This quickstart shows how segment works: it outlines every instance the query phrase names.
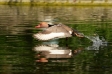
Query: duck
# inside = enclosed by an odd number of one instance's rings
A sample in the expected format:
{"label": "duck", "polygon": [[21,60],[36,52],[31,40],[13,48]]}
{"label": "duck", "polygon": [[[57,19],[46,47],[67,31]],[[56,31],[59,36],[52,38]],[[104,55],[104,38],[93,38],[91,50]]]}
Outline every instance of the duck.
{"label": "duck", "polygon": [[53,39],[62,38],[66,38],[74,36],[80,37],[84,37],[84,35],[76,30],[74,30],[68,26],[61,23],[57,24],[50,24],[47,22],[42,22],[36,26],[36,28],[40,29],[44,28],[42,29],[44,30],[33,35],[34,37],[35,38],[39,40],[44,40],[44,41]]}

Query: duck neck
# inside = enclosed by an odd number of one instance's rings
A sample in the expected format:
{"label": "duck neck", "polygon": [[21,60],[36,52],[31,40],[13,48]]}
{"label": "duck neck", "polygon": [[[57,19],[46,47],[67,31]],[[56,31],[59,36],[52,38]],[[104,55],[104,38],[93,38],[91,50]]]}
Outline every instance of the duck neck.
{"label": "duck neck", "polygon": [[48,27],[51,27],[55,25],[49,24],[48,23]]}
{"label": "duck neck", "polygon": [[80,33],[76,30],[73,30],[72,32],[72,36],[78,36],[76,35]]}
{"label": "duck neck", "polygon": [[76,36],[75,32],[73,30],[71,35],[73,36]]}

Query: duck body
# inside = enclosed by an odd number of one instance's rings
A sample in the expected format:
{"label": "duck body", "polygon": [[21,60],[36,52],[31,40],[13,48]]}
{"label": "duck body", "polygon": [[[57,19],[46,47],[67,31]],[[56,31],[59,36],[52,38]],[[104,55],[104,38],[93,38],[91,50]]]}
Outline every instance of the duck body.
{"label": "duck body", "polygon": [[60,24],[59,25],[55,25],[50,27],[46,29],[41,32],[34,34],[34,38],[41,40],[48,40],[56,38],[60,38],[71,37],[72,35],[71,36],[72,30],[70,29],[69,31],[67,30],[63,27],[65,25]]}
{"label": "duck body", "polygon": [[[49,40],[58,38],[62,38],[71,37],[75,34],[76,35],[77,34],[78,36],[78,33],[74,32],[73,29],[72,29],[69,27],[63,24],[51,25],[50,25],[46,23],[43,23],[48,25],[46,26],[42,24],[41,24],[35,27],[38,28],[47,28],[42,31],[38,33],[34,34],[34,38],[38,39],[39,40]],[[41,27],[41,25],[42,25],[42,26]]]}

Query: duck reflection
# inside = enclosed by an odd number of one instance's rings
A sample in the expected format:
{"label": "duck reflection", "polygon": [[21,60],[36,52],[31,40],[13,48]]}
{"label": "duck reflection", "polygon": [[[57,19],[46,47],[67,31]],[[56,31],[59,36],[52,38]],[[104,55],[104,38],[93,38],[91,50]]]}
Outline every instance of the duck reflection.
{"label": "duck reflection", "polygon": [[37,59],[36,62],[67,62],[69,58],[70,59],[71,58],[76,54],[80,52],[81,52],[82,48],[77,49],[73,50],[68,47],[59,47],[58,42],[58,40],[52,40],[54,41],[43,42],[42,45],[38,45],[33,48],[33,49],[36,53],[35,58]]}
{"label": "duck reflection", "polygon": [[[61,59],[65,59],[66,58],[67,59],[67,58],[71,58],[72,54],[71,50],[65,47],[57,47],[57,46],[51,46],[51,45],[49,46],[48,45],[40,45],[40,46],[36,46],[36,47],[34,47],[34,51],[36,51],[37,53],[35,57],[38,58],[38,60],[36,60],[36,62],[48,62],[49,59],[56,59],[57,62],[59,61],[58,59],[62,58]],[[52,62],[54,62],[53,60]],[[62,60],[61,61],[62,61]],[[64,60],[63,60],[64,61]]]}

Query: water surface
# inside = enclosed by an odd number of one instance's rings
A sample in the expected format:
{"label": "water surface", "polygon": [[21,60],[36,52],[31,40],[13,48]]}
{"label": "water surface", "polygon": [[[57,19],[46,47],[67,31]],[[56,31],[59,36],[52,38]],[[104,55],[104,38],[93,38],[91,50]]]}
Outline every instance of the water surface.
{"label": "water surface", "polygon": [[[112,11],[111,7],[65,7],[61,6],[61,7],[54,6],[56,7],[49,6],[51,7],[45,6],[2,6],[4,5],[0,6],[0,58],[0,74],[20,74],[24,73],[31,74],[73,74],[111,74],[112,70],[112,58],[111,60],[112,52],[111,48],[112,46],[112,32]],[[72,37],[67,40],[65,39],[59,39],[47,41],[40,41],[33,38],[33,34],[34,34],[41,30],[39,30],[34,27],[40,22],[45,20],[48,19],[57,19],[56,23],[62,23],[67,25],[77,30],[85,35],[85,38],[82,38]]]}

